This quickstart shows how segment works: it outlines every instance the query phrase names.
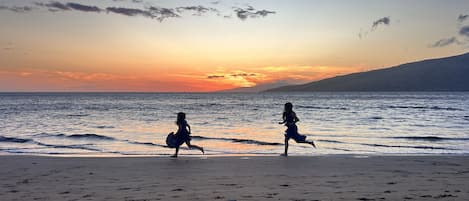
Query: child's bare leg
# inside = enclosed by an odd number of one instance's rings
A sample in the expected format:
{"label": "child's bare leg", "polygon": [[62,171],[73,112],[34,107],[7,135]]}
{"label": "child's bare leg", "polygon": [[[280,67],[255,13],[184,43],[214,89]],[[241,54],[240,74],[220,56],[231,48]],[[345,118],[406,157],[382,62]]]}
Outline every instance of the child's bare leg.
{"label": "child's bare leg", "polygon": [[310,143],[315,149],[316,147],[316,146],[313,140],[311,140]]}
{"label": "child's bare leg", "polygon": [[191,145],[189,140],[188,142],[187,140],[186,144],[188,145],[189,149],[195,148],[199,150],[204,154],[204,150],[203,147],[202,147],[195,145]]}
{"label": "child's bare leg", "polygon": [[176,158],[178,156],[179,146],[177,146],[176,149],[175,154],[170,157],[172,157]]}
{"label": "child's bare leg", "polygon": [[288,154],[288,149],[289,143],[288,145],[289,138],[285,138],[285,145],[284,152],[283,156],[287,156]]}
{"label": "child's bare leg", "polygon": [[312,145],[315,149],[316,147],[314,143],[314,141],[300,141],[296,143],[306,143]]}

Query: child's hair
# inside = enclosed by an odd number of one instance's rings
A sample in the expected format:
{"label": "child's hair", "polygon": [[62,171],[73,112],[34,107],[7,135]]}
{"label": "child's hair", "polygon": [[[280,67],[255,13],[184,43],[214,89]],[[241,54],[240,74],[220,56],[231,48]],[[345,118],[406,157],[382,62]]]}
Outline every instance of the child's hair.
{"label": "child's hair", "polygon": [[182,123],[185,119],[186,118],[186,114],[182,112],[178,112],[180,113],[177,113],[177,119],[176,124],[178,124]]}
{"label": "child's hair", "polygon": [[284,111],[285,112],[287,112],[288,113],[293,111],[293,106],[291,102],[287,102],[286,104],[285,102]]}

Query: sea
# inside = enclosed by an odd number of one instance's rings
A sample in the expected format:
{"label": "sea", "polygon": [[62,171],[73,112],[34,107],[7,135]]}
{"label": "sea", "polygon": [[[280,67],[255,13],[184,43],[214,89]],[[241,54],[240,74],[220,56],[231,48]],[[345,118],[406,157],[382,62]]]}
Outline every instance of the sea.
{"label": "sea", "polygon": [[[165,141],[167,134],[177,130],[176,117],[177,112],[184,112],[192,129],[192,144],[203,146],[205,150],[205,156],[236,156],[249,155],[254,156],[277,155],[283,152],[285,126],[281,125],[284,103],[289,102],[293,103],[295,111],[300,120],[297,125],[301,134],[306,135],[308,140],[314,140],[317,145],[316,149],[307,144],[299,144],[291,140],[289,144],[289,155],[313,156],[347,154],[361,156],[386,155],[469,155],[469,92],[317,92],[313,93],[0,93],[0,155],[23,155],[112,157],[153,156],[167,156],[174,153],[174,149],[168,148]],[[189,150],[184,144],[179,154],[189,156],[203,156],[198,150]]]}

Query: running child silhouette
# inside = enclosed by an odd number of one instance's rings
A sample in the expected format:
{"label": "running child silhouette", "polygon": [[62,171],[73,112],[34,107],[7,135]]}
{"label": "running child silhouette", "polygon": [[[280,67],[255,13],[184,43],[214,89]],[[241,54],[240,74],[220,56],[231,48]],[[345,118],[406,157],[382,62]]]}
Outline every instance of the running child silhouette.
{"label": "running child silhouette", "polygon": [[306,143],[311,144],[315,149],[316,147],[313,141],[307,141],[305,135],[301,135],[298,133],[298,129],[295,123],[299,121],[299,118],[295,115],[297,114],[293,111],[293,107],[292,103],[288,102],[287,102],[284,107],[284,111],[282,116],[283,120],[282,122],[279,122],[279,124],[283,124],[288,128],[285,132],[285,148],[284,152],[281,156],[288,156],[288,142],[290,138],[294,139],[297,143]]}
{"label": "running child silhouette", "polygon": [[191,132],[191,128],[189,124],[187,123],[186,118],[186,114],[182,112],[178,112],[177,117],[176,124],[178,125],[178,129],[175,135],[176,139],[176,149],[175,154],[170,157],[177,157],[178,155],[179,149],[182,144],[186,143],[189,148],[190,149],[195,148],[199,150],[203,153],[204,153],[204,148],[196,145],[191,145],[190,140],[191,142],[191,138],[190,136]]}

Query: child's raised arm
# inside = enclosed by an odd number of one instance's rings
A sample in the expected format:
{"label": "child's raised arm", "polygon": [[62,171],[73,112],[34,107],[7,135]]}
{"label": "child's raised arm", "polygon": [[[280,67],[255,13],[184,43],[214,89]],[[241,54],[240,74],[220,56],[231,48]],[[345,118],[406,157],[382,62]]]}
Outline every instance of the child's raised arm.
{"label": "child's raised arm", "polygon": [[278,123],[280,124],[284,124],[286,121],[286,113],[284,112],[282,116],[283,121],[281,122]]}

